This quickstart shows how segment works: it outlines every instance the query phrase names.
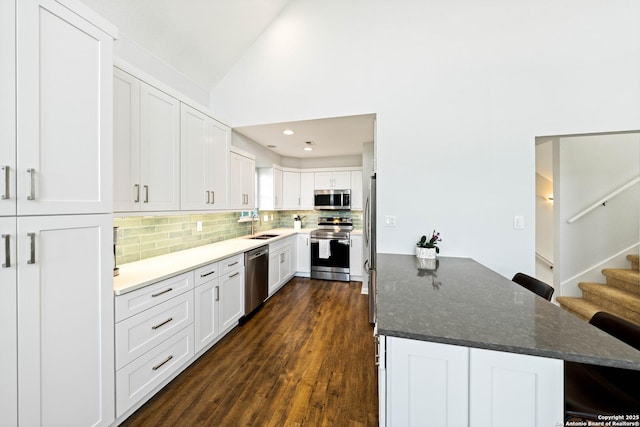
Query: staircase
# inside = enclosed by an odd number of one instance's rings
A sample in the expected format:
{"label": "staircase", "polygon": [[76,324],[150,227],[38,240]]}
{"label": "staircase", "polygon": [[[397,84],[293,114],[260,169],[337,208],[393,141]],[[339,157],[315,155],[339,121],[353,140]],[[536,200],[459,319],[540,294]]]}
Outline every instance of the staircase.
{"label": "staircase", "polygon": [[605,311],[617,315],[640,325],[640,288],[639,255],[629,255],[625,257],[631,262],[631,269],[603,269],[602,273],[606,278],[606,284],[582,282],[578,285],[582,291],[582,298],[570,297],[557,297],[556,299],[562,308],[588,321],[597,311]]}

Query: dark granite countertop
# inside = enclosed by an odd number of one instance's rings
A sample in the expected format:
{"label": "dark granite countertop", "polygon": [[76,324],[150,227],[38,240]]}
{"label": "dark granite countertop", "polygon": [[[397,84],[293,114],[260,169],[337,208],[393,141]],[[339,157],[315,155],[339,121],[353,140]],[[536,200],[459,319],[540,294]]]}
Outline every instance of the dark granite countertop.
{"label": "dark granite countertop", "polygon": [[442,257],[437,260],[420,260],[410,255],[377,254],[377,313],[378,333],[382,335],[553,358],[569,361],[640,370],[640,352],[489,269],[471,259],[463,258]]}

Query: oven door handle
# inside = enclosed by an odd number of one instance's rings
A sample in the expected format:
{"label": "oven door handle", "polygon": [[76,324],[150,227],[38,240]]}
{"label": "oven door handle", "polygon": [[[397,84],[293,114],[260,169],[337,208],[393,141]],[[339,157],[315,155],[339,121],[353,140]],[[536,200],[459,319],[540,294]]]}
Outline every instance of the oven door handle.
{"label": "oven door handle", "polygon": [[315,238],[311,238],[310,241],[311,244],[318,243],[319,243],[319,240]]}
{"label": "oven door handle", "polygon": [[345,239],[347,240],[338,240],[338,243],[341,244],[345,245],[350,246],[350,239]]}

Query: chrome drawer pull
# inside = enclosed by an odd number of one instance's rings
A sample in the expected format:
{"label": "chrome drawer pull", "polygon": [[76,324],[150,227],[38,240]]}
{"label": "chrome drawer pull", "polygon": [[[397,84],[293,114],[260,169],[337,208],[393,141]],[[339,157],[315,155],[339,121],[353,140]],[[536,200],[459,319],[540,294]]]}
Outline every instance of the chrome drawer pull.
{"label": "chrome drawer pull", "polygon": [[11,266],[10,253],[10,235],[8,234],[2,234],[2,238],[6,239],[5,240],[5,262],[6,263],[2,264],[2,268],[10,268]]}
{"label": "chrome drawer pull", "polygon": [[210,272],[206,273],[200,275],[201,278],[208,276],[215,273],[215,270],[211,270]]}
{"label": "chrome drawer pull", "polygon": [[172,321],[174,319],[171,317],[169,318],[163,322],[157,325],[153,326],[152,327],[153,330],[155,330],[159,328]]}
{"label": "chrome drawer pull", "polygon": [[35,259],[35,233],[27,233],[27,235],[30,239],[30,258],[31,259],[27,260],[27,264],[35,264],[36,260]]}
{"label": "chrome drawer pull", "polygon": [[173,290],[172,288],[168,288],[168,289],[162,291],[151,295],[153,297],[157,297]]}
{"label": "chrome drawer pull", "polygon": [[10,199],[10,182],[9,184],[10,178],[10,168],[8,165],[2,167],[2,171],[3,169],[5,173],[5,190],[3,196],[2,194],[2,199]]}
{"label": "chrome drawer pull", "polygon": [[139,203],[140,201],[140,186],[139,184],[135,184],[134,187],[136,193],[136,197],[135,198],[134,203]]}
{"label": "chrome drawer pull", "polygon": [[206,204],[210,204],[210,191],[206,191]]}
{"label": "chrome drawer pull", "polygon": [[28,171],[26,172],[30,174],[30,193],[27,197],[27,200],[35,200],[35,169],[31,168],[30,168],[26,170]]}
{"label": "chrome drawer pull", "polygon": [[148,185],[144,185],[145,192],[145,196],[144,203],[148,203],[149,201],[149,187]]}
{"label": "chrome drawer pull", "polygon": [[219,286],[216,286],[215,289],[215,301],[219,301]]}
{"label": "chrome drawer pull", "polygon": [[240,262],[238,261],[236,261],[232,263],[227,265],[229,267],[236,265]]}
{"label": "chrome drawer pull", "polygon": [[212,199],[211,204],[215,204],[215,191],[211,191],[211,197]]}
{"label": "chrome drawer pull", "polygon": [[239,275],[241,273],[237,272],[229,276],[229,278],[235,277]]}
{"label": "chrome drawer pull", "polygon": [[173,359],[173,355],[170,355],[163,361],[159,364],[153,367],[152,366],[152,370],[157,370],[162,367],[162,366],[168,362]]}

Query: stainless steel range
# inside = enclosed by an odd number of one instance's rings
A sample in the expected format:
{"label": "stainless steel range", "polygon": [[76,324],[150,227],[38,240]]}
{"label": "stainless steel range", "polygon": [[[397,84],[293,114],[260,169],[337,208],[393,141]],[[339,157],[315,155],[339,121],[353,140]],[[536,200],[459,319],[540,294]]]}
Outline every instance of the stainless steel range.
{"label": "stainless steel range", "polygon": [[337,217],[319,217],[317,230],[311,232],[311,278],[344,281],[350,281],[350,268],[349,264],[350,250],[350,233],[353,229],[353,223],[351,218]]}

